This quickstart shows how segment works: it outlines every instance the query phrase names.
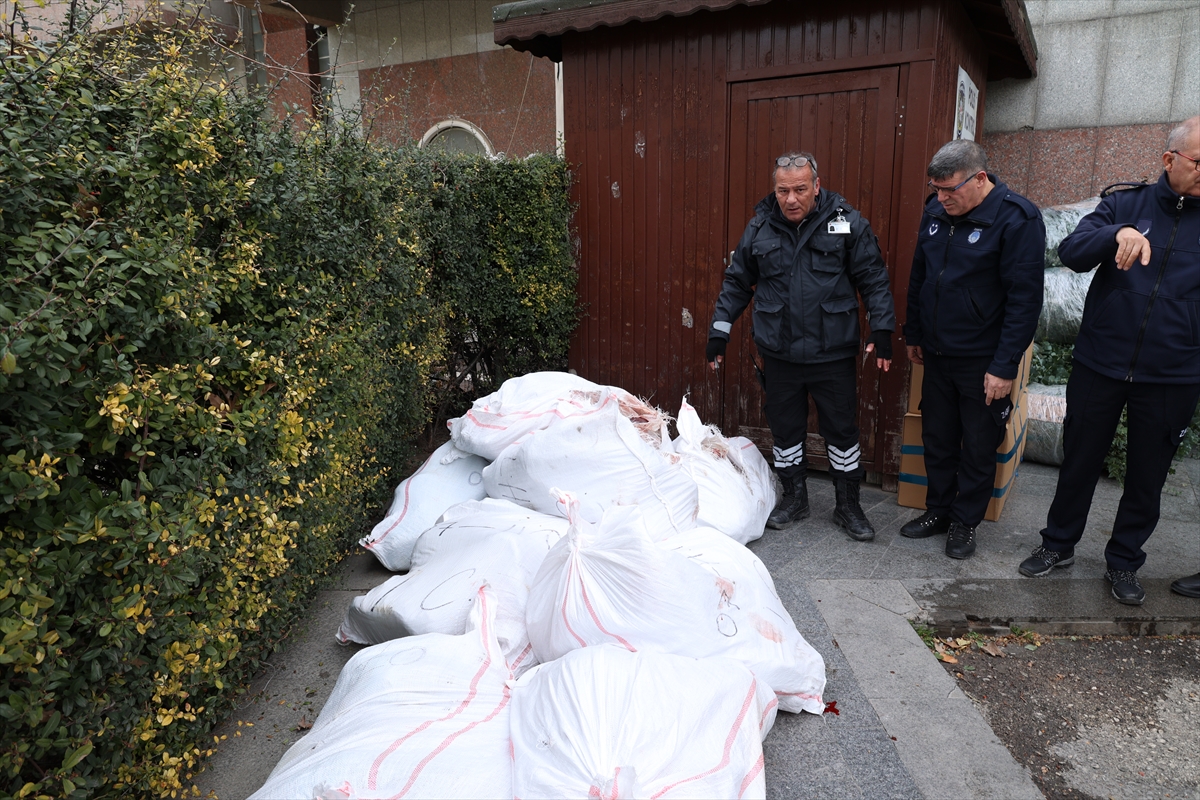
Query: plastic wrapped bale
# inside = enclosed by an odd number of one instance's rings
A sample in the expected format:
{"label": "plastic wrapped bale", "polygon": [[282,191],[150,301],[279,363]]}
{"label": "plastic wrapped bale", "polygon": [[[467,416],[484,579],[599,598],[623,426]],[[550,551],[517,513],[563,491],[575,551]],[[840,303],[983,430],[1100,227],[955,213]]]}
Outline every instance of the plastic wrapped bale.
{"label": "plastic wrapped bale", "polygon": [[508,447],[483,472],[484,487],[490,497],[509,500],[544,513],[564,513],[550,491],[556,487],[575,495],[587,520],[598,521],[605,508],[616,505],[638,505],[656,539],[662,539],[695,527],[699,501],[696,481],[683,469],[679,455],[650,445],[614,404],[586,415],[530,433],[525,439]]}
{"label": "plastic wrapped bale", "polygon": [[714,529],[698,528],[666,542],[653,543],[636,507],[610,507],[596,526],[582,520],[570,497],[562,495],[572,522],[567,534],[547,555],[530,591],[526,614],[528,635],[540,662],[549,662],[579,648],[612,643],[634,652],[650,650],[700,658],[715,656],[734,658],[748,667],[777,693],[783,710],[821,713],[825,678],[823,659],[803,639],[780,602],[763,564],[742,545]]}
{"label": "plastic wrapped bale", "polygon": [[330,697],[310,731],[286,752],[253,799],[394,797],[445,798],[513,798],[509,708],[511,675],[494,634],[494,604],[482,589],[467,632],[460,636],[431,634],[392,641],[359,651],[345,666]]}
{"label": "plastic wrapped bale", "polygon": [[1082,319],[1085,301],[1095,272],[1077,273],[1064,267],[1055,267],[1044,271],[1044,296],[1035,336],[1036,341],[1063,344],[1073,344],[1078,335]]}
{"label": "plastic wrapped bale", "polygon": [[700,510],[695,524],[716,529],[743,544],[761,537],[776,499],[773,475],[766,461],[753,443],[741,437],[727,439],[715,428],[703,424],[695,410],[684,399],[677,420],[678,436],[672,444],[674,450],[682,459],[683,467],[697,483]]}
{"label": "plastic wrapped bale", "polygon": [[514,768],[513,796],[528,800],[572,798],[765,798],[763,740],[775,720],[775,698],[747,667],[726,658],[697,659],[653,652],[632,652],[612,644],[573,651],[556,662],[540,665],[515,683],[511,715]]}
{"label": "plastic wrapped bale", "polygon": [[1082,218],[1096,209],[1100,201],[1098,196],[1074,203],[1042,208],[1042,214],[1046,229],[1045,265],[1047,269],[1064,266],[1057,254],[1058,245],[1074,230]]}
{"label": "plastic wrapped bale", "polygon": [[410,568],[413,547],[422,533],[434,524],[448,508],[464,501],[482,499],[487,496],[483,485],[482,472],[487,462],[478,456],[460,450],[450,441],[437,449],[418,470],[396,488],[393,503],[384,519],[359,544],[372,553],[390,571],[404,571]]}
{"label": "plastic wrapped bale", "polygon": [[525,628],[525,610],[530,584],[551,547],[565,534],[569,522],[561,517],[538,513],[506,501],[487,498],[454,506],[418,540],[412,554],[412,566],[408,574],[394,577],[352,602],[336,635],[339,643],[375,644],[406,636],[429,633],[463,634],[482,585],[487,585],[496,605],[496,636],[515,674],[536,664]]}
{"label": "plastic wrapped bale", "polygon": [[1029,384],[1027,391],[1028,418],[1024,459],[1050,465],[1061,465],[1063,460],[1063,423],[1066,412],[1066,385]]}
{"label": "plastic wrapped bale", "polygon": [[581,418],[615,405],[649,443],[656,446],[662,441],[662,429],[670,421],[664,414],[622,389],[593,383],[571,373],[555,372],[540,372],[509,379],[496,392],[477,400],[466,414],[449,422],[452,440],[459,448],[493,461],[508,446],[520,441],[533,432],[547,428],[565,420]]}

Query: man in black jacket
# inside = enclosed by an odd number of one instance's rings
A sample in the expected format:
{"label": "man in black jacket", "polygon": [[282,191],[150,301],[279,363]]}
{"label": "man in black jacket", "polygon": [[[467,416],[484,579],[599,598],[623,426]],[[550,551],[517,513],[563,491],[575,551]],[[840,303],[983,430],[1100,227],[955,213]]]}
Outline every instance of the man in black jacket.
{"label": "man in black jacket", "polygon": [[[1097,480],[1123,409],[1129,409],[1125,486],[1105,553],[1112,596],[1123,604],[1141,605],[1145,595],[1136,574],[1147,558],[1142,548],[1159,520],[1161,492],[1174,455],[1193,416],[1200,393],[1200,116],[1187,120],[1171,132],[1163,158],[1164,172],[1157,183],[1111,192],[1111,186],[1099,204],[1057,248],[1064,265],[1080,273],[1098,269],[1088,292],[1067,390],[1067,412],[1064,422],[1064,459],[1041,543],[1018,569],[1025,576],[1039,576],[1074,563],[1074,547],[1082,537]],[[1199,574],[1174,581],[1172,591],[1200,598]]]}
{"label": "man in black jacket", "polygon": [[874,539],[875,531],[860,507],[859,492],[861,477],[859,431],[856,422],[856,371],[860,340],[857,290],[867,306],[871,332],[866,352],[875,352],[878,368],[890,369],[895,316],[887,269],[869,223],[840,195],[821,188],[816,161],[810,153],[793,152],[777,158],[773,173],[774,192],[756,205],[755,212],[730,260],[713,318],[706,355],[712,370],[722,361],[733,323],[754,297],[753,338],[765,363],[766,413],[773,437],[774,464],[784,493],[766,523],[776,530],[809,514],[804,443],[807,435],[808,397],[811,393],[817,409],[820,433],[825,440],[837,498],[833,520],[859,541]]}
{"label": "man in black jacket", "polygon": [[1045,228],[1038,208],[988,173],[984,149],[970,140],[955,140],[941,147],[926,169],[932,193],[926,203],[910,276],[904,332],[909,360],[925,366],[922,390],[922,432],[927,482],[926,513],[902,526],[901,535],[916,539],[948,532],[945,554],[951,558],[966,559],[976,551],[976,527],[985,515],[995,480],[995,452],[1003,437],[1012,406],[1009,395],[1023,355],[1032,340],[1042,305]]}

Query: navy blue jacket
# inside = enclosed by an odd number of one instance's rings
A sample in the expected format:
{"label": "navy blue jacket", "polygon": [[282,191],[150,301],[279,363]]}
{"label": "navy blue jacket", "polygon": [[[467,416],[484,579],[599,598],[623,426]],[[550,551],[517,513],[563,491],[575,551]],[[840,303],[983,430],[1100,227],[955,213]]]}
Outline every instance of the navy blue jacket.
{"label": "navy blue jacket", "polygon": [[[731,326],[754,298],[753,335],[758,349],[776,358],[796,363],[822,363],[855,356],[860,350],[859,303],[856,291],[862,295],[872,330],[895,331],[895,316],[889,275],[870,224],[841,195],[822,188],[810,214],[797,225],[784,218],[773,193],[760,202],[731,258],[716,305],[709,337],[729,339]],[[849,226],[849,233],[829,233],[829,223],[841,216]]]}
{"label": "navy blue jacket", "polygon": [[1032,340],[1042,305],[1045,238],[1045,226],[1038,208],[989,173],[994,188],[975,209],[956,219],[949,216],[934,193],[926,202],[909,281],[905,342],[941,356],[991,357],[988,373],[1003,379],[1015,379],[1022,356]]}
{"label": "navy blue jacket", "polygon": [[[1109,377],[1140,383],[1200,383],[1200,198],[1179,196],[1170,188],[1165,172],[1156,184],[1119,191],[1103,199],[1096,210],[1082,219],[1074,232],[1061,242],[1057,251],[1064,265],[1079,273],[1099,268],[1089,290],[1073,355],[1084,365]],[[1127,272],[1116,268],[1116,232],[1123,227],[1134,227],[1151,241],[1151,258],[1148,266],[1136,261]]]}

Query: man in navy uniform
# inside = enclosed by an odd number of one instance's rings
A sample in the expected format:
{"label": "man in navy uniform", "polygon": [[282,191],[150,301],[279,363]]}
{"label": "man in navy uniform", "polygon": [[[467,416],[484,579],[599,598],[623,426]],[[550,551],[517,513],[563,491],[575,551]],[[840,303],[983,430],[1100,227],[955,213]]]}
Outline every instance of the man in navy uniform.
{"label": "man in navy uniform", "polygon": [[[1098,269],[1089,289],[1067,388],[1067,413],[1064,422],[1064,460],[1040,545],[1018,568],[1024,576],[1040,576],[1074,563],[1074,548],[1083,534],[1094,490],[1123,409],[1129,409],[1125,485],[1105,554],[1113,598],[1124,604],[1140,605],[1146,596],[1136,574],[1147,558],[1142,548],[1159,520],[1161,491],[1175,453],[1192,418],[1200,393],[1200,119],[1197,115],[1171,131],[1162,158],[1164,171],[1157,183],[1107,192],[1099,204],[1058,247],[1059,258],[1077,273]],[[1185,596],[1200,597],[1200,573],[1174,581],[1172,590]]]}
{"label": "man in navy uniform", "polygon": [[938,150],[926,170],[933,193],[926,202],[910,276],[904,332],[909,360],[924,365],[921,411],[925,466],[928,484],[926,513],[902,526],[901,534],[912,539],[947,533],[946,556],[968,559],[976,550],[976,528],[986,513],[995,480],[995,453],[1003,438],[1012,406],[1009,395],[1023,355],[1032,340],[1042,305],[1045,229],[1039,209],[987,171],[986,153],[976,142],[955,139]]}
{"label": "man in navy uniform", "polygon": [[774,464],[784,491],[766,524],[777,529],[809,515],[805,449],[809,395],[813,396],[835,486],[834,521],[856,540],[873,540],[875,532],[860,506],[861,465],[856,393],[857,359],[860,343],[858,292],[867,306],[871,332],[866,352],[875,352],[878,368],[890,369],[895,316],[887,269],[870,225],[842,196],[821,187],[816,161],[810,153],[794,152],[776,158],[773,174],[774,191],[759,203],[728,265],[711,326],[706,356],[712,370],[723,360],[732,325],[754,297],[753,337],[765,364],[766,415],[772,432]]}

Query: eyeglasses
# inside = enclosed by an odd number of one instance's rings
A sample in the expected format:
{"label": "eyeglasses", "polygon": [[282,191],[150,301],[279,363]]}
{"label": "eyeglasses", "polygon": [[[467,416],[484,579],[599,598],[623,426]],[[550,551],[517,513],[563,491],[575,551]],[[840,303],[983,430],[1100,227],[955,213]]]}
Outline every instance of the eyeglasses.
{"label": "eyeglasses", "polygon": [[792,166],[799,168],[809,165],[810,161],[808,157],[802,156],[779,156],[775,162],[778,167],[787,167]]}
{"label": "eyeglasses", "polygon": [[971,175],[953,187],[947,187],[937,186],[931,181],[927,182],[927,186],[933,191],[937,193],[942,193],[951,194],[957,191],[967,183],[977,177],[979,173],[976,173]]}
{"label": "eyeglasses", "polygon": [[1200,171],[1200,159],[1195,159],[1183,154],[1177,150],[1172,150],[1168,151],[1187,160],[1192,162],[1195,170]]}

